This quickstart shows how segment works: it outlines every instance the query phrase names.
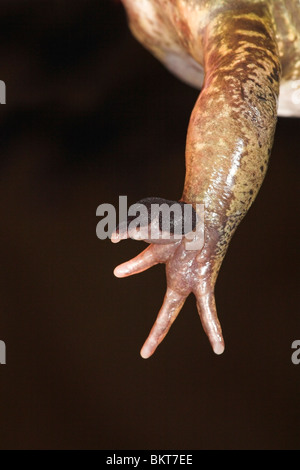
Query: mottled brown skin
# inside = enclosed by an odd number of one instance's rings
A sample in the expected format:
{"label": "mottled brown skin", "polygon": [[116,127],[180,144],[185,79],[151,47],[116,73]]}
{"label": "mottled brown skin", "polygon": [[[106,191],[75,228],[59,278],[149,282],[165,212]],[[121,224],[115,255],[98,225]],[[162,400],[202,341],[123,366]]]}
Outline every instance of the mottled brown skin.
{"label": "mottled brown skin", "polygon": [[[122,0],[128,13],[131,28],[136,37],[155,55],[170,67],[169,52],[171,48],[180,53],[184,51],[205,69],[205,77],[202,90],[193,110],[188,128],[186,148],[186,175],[182,200],[192,204],[201,203],[205,205],[205,242],[202,250],[188,251],[184,240],[166,245],[152,244],[136,258],[115,268],[115,276],[122,277],[141,272],[158,263],[165,263],[168,287],[164,302],[157,319],[141,352],[142,357],[148,358],[165,336],[182,307],[187,296],[192,292],[196,295],[197,306],[202,323],[215,353],[220,354],[224,349],[224,342],[215,304],[214,289],[218,273],[232,235],[253,202],[264,179],[272,146],[277,116],[277,104],[281,75],[283,80],[300,79],[300,48],[299,43],[300,9],[292,25],[284,1],[246,1],[220,0],[216,1],[172,0]],[[188,81],[192,82],[197,71],[193,64],[188,71]],[[298,2],[289,1],[290,12]],[[116,234],[111,238],[115,242],[119,240]],[[287,51],[292,51],[292,60]]]}

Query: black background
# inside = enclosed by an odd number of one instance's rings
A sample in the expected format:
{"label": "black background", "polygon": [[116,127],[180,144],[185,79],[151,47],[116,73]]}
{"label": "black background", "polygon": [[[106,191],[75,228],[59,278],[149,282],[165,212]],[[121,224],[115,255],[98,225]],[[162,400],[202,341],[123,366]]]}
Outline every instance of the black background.
{"label": "black background", "polygon": [[7,104],[0,109],[1,154],[0,175],[0,337],[7,345],[7,366],[0,366],[0,449],[299,449],[300,387],[300,367],[291,363],[292,341],[300,338],[298,296],[298,244],[299,122],[295,119],[279,119],[269,170],[257,200],[235,234],[219,276],[216,289],[217,305],[227,348],[222,356],[215,356],[202,329],[193,298],[189,298],[168,336],[152,358],[146,361],[140,358],[139,352],[160,307],[165,289],[165,277],[163,265],[123,281],[113,277],[112,268],[141,251],[145,244],[129,241],[117,245],[96,238],[96,207],[103,202],[118,205],[118,195],[128,195],[129,204],[149,195],[175,200],[181,196],[184,178],[184,154],[186,130],[197,92],[181,83],[133,39],[128,29],[124,12],[120,3],[106,0],[46,1],[0,0],[0,77],[7,85]]}

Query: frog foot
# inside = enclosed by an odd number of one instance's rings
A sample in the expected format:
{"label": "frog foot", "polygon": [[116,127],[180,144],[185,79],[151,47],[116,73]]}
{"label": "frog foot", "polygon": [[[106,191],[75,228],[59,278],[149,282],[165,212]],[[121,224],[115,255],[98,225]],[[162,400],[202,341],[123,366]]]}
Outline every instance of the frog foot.
{"label": "frog foot", "polygon": [[[186,299],[191,292],[196,296],[197,307],[203,327],[216,354],[222,354],[225,348],[220,324],[217,315],[214,294],[214,286],[212,280],[212,270],[208,254],[209,250],[205,245],[194,249],[189,248],[188,233],[181,234],[181,239],[172,238],[169,232],[170,239],[163,243],[159,240],[153,240],[149,247],[134,258],[116,267],[114,273],[116,277],[121,278],[140,273],[159,263],[164,263],[166,266],[167,288],[163,303],[156,320],[146,341],[141,350],[141,356],[146,359],[150,357],[165,337],[184,304]],[[127,224],[116,230],[111,237],[112,241],[116,242],[129,237],[139,240],[145,240],[142,229],[135,231]]]}

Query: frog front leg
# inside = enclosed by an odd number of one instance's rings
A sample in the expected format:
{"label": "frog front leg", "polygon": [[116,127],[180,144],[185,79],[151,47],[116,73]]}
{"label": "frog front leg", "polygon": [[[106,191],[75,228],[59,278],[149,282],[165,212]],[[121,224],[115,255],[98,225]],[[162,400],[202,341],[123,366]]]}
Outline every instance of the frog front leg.
{"label": "frog front leg", "polygon": [[218,273],[232,235],[254,200],[264,179],[272,146],[276,123],[280,68],[271,13],[265,3],[233,2],[228,1],[211,11],[206,25],[202,32],[201,43],[205,45],[204,53],[205,79],[203,88],[192,113],[188,130],[186,148],[186,175],[182,200],[193,205],[205,204],[204,246],[198,250],[187,250],[185,239],[165,245],[152,244],[137,257],[117,267],[114,274],[118,277],[124,277],[141,272],[158,263],[166,263],[167,290],[164,302],[156,321],[141,351],[142,358],[149,357],[164,338],[183,305],[186,298],[191,292],[195,295],[201,320],[215,353],[219,354],[224,351],[224,341],[216,309],[214,290]]}

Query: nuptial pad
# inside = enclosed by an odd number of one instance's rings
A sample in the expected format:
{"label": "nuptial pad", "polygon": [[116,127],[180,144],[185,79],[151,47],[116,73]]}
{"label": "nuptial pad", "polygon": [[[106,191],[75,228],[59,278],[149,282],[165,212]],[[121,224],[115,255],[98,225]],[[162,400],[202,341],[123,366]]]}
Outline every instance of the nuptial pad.
{"label": "nuptial pad", "polygon": [[156,197],[149,197],[140,200],[129,207],[127,219],[121,222],[117,227],[111,238],[115,243],[123,239],[130,238],[137,240],[142,240],[151,243],[160,243],[165,244],[175,242],[182,239],[188,233],[194,230],[198,222],[197,214],[192,205],[181,201],[172,201]]}

